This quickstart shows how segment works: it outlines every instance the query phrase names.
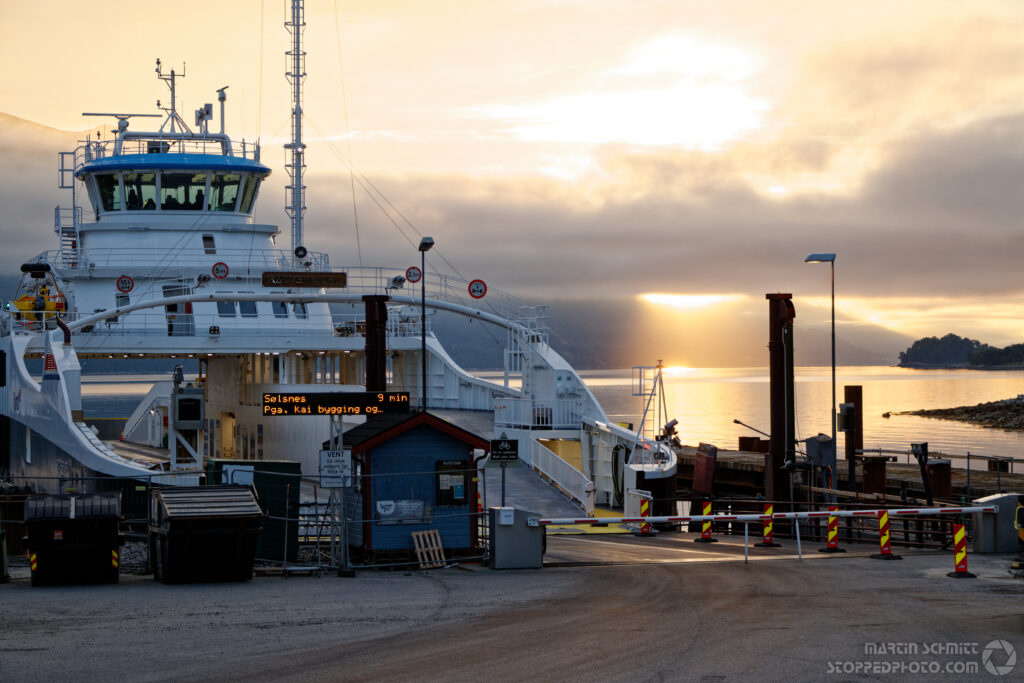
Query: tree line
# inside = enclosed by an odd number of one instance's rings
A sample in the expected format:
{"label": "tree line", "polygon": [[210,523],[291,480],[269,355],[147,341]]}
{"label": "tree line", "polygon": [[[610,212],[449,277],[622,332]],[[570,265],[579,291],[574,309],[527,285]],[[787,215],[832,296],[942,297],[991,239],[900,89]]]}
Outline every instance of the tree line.
{"label": "tree line", "polygon": [[906,351],[900,352],[898,366],[905,367],[974,367],[1024,366],[1024,344],[1015,344],[1002,348],[993,347],[974,339],[964,338],[954,334],[948,334],[943,337],[929,337],[917,340]]}

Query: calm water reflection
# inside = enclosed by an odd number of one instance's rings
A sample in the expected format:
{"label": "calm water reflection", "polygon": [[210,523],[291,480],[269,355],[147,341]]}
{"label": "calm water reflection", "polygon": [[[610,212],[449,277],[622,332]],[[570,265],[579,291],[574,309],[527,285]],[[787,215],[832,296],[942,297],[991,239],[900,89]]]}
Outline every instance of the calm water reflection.
{"label": "calm water reflection", "polygon": [[[967,424],[910,416],[894,415],[886,420],[881,414],[917,409],[954,407],[1008,398],[1024,393],[1024,372],[922,371],[880,366],[837,368],[837,402],[843,402],[843,385],[863,386],[865,447],[907,449],[912,442],[927,441],[931,450],[943,453],[1024,456],[1024,433],[981,428]],[[756,434],[732,422],[735,418],[767,432],[770,426],[768,368],[667,368],[665,378],[668,412],[680,422],[678,429],[684,443],[710,442],[725,448],[736,448],[738,436]],[[831,367],[806,367],[797,369],[796,384],[797,437],[803,438],[831,431]],[[614,371],[587,371],[580,373],[612,420],[638,422],[642,409],[641,398],[631,396],[631,370]]]}

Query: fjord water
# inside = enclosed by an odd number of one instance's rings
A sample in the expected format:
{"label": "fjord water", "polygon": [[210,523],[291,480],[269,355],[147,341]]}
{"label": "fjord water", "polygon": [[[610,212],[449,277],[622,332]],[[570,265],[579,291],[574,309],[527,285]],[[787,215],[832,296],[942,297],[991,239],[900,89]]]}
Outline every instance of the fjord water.
{"label": "fjord water", "polygon": [[[959,370],[916,370],[882,366],[858,366],[837,368],[837,403],[842,403],[844,385],[863,386],[865,448],[908,450],[912,442],[929,442],[929,451],[957,455],[970,454],[1024,457],[1024,433],[985,428],[959,422],[896,414],[902,411],[963,406],[1015,397],[1024,393],[1024,373]],[[677,429],[683,443],[693,445],[702,441],[728,449],[737,449],[738,436],[757,436],[755,432],[733,423],[734,418],[765,432],[770,432],[769,368],[666,368],[664,375],[668,414],[679,421]],[[800,439],[831,432],[831,367],[798,367],[795,376],[796,432]],[[642,398],[632,396],[632,370],[585,371],[580,374],[612,420],[638,423],[643,409]],[[840,433],[838,446],[841,454],[845,443]]]}

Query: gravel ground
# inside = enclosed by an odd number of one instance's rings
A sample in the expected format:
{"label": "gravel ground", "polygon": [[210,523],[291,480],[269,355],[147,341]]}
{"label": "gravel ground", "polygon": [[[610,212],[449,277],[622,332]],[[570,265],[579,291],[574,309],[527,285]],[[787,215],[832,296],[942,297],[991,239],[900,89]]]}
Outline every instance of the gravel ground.
{"label": "gravel ground", "polygon": [[[992,680],[980,661],[989,643],[1006,641],[1020,661],[1004,679],[1021,680],[1024,669],[1024,581],[1008,577],[1009,556],[969,556],[976,580],[947,579],[953,561],[948,553],[910,553],[898,562],[872,561],[855,548],[846,556],[808,554],[798,562],[791,546],[772,550],[742,563],[742,544],[727,538],[710,549],[679,533],[650,539],[627,537],[550,537],[547,560],[563,565],[537,570],[494,571],[477,565],[433,571],[360,572],[357,577],[258,577],[251,582],[166,586],[143,576],[123,575],[120,585],[34,588],[22,577],[0,588],[0,680],[389,680],[581,680],[594,681],[727,680]],[[875,643],[914,645],[918,653],[865,653]],[[965,645],[966,654],[925,652],[949,643]],[[938,674],[915,675],[914,667],[942,666]],[[990,658],[995,665],[1010,664],[1002,650]],[[974,666],[973,671],[946,671],[945,666]]]}

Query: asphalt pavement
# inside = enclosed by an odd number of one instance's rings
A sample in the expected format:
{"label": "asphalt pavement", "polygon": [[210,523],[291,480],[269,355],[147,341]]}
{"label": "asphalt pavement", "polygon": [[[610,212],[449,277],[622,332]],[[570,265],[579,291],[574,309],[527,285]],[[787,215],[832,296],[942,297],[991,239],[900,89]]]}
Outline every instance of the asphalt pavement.
{"label": "asphalt pavement", "polygon": [[630,536],[550,536],[544,569],[499,571],[476,565],[429,571],[360,572],[356,577],[260,577],[250,582],[165,586],[146,576],[125,576],[119,585],[33,588],[24,577],[0,586],[0,680],[393,680],[512,681],[541,680],[660,681],[983,680],[1024,678],[1024,581],[1008,576],[1009,556],[968,555],[976,579],[951,579],[952,552],[900,551],[903,561],[871,560],[869,546],[852,546],[846,555],[824,555],[807,546],[801,561],[791,541],[776,549],[752,549],[745,563],[742,538],[730,537],[714,544],[693,543],[694,534],[665,533],[649,539]]}

